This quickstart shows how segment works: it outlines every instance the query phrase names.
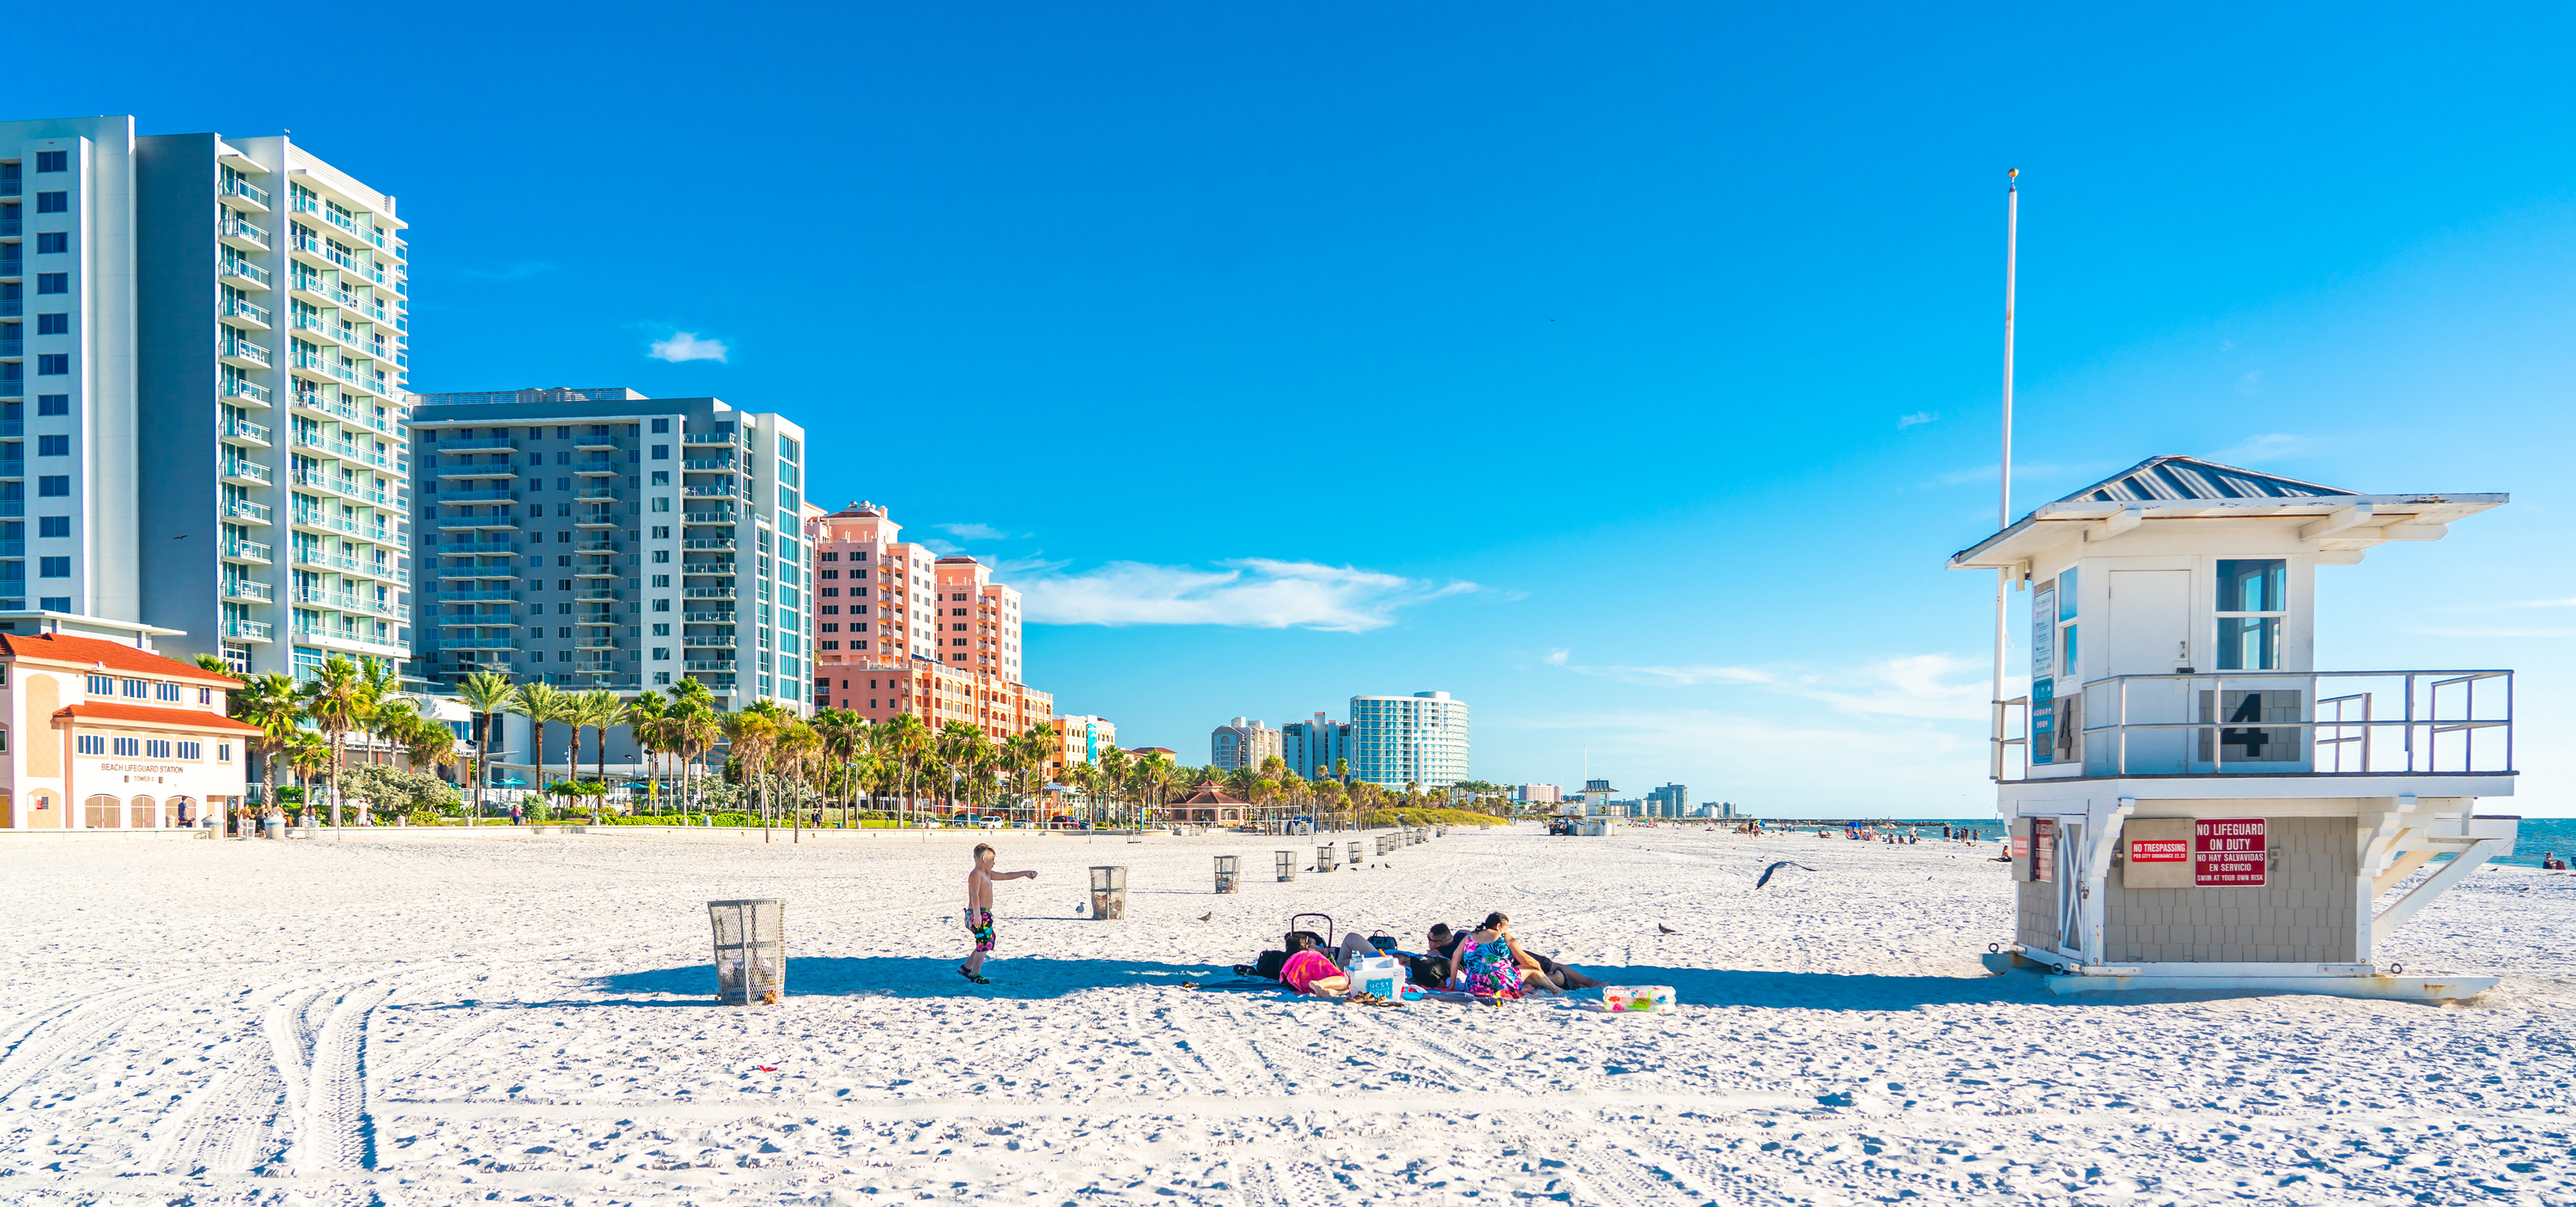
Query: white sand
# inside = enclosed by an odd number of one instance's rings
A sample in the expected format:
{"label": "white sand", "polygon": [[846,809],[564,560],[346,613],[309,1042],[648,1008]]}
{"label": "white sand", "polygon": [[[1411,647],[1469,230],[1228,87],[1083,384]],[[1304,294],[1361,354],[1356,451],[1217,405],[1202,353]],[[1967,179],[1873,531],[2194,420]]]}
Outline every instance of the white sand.
{"label": "white sand", "polygon": [[[2320,998],[2052,1000],[2028,977],[1988,978],[1975,956],[2006,933],[2006,872],[1956,848],[1660,831],[1554,840],[1527,829],[1451,837],[1384,857],[1391,867],[1272,882],[1268,840],[1227,836],[1128,843],[1003,833],[1004,867],[1038,867],[1041,880],[1000,885],[1001,954],[980,991],[951,971],[966,949],[956,922],[969,834],[835,836],[796,845],[725,835],[351,839],[344,842],[16,842],[0,850],[0,898],[34,947],[0,991],[0,1200],[12,1203],[881,1203],[902,1200],[1287,1202],[1544,1198],[1583,1203],[1966,1201],[2110,1203],[2576,1202],[2568,1012],[2576,878],[2493,868],[2419,917],[2385,953],[2415,971],[2510,972],[2486,998],[2460,1008]],[[1676,985],[1685,1006],[1673,1016],[1606,1016],[1563,1002],[1377,1010],[1219,988],[1301,908],[1404,937],[1498,907],[1533,946],[1620,981]],[[791,997],[774,1009],[712,1007],[704,900],[745,895],[789,900]],[[1130,865],[1134,900],[1123,924],[1075,920],[1089,863]],[[1210,855],[1246,854],[1245,892],[1211,896]],[[1816,867],[1751,890],[1760,867],[1784,855]]]}

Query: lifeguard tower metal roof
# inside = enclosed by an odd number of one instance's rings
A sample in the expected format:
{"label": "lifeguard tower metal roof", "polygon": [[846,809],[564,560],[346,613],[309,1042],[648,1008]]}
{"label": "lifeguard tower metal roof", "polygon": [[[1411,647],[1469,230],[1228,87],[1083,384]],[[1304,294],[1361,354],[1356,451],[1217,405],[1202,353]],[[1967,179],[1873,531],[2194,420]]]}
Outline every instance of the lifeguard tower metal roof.
{"label": "lifeguard tower metal roof", "polygon": [[2148,521],[2231,519],[2306,519],[2300,535],[2317,542],[2319,551],[2357,553],[2388,540],[2439,540],[2450,522],[2508,502],[2505,493],[2373,495],[2179,455],[2158,456],[2037,508],[2011,526],[1952,556],[1950,568],[2009,568],[2080,534],[2092,540],[2118,535]]}

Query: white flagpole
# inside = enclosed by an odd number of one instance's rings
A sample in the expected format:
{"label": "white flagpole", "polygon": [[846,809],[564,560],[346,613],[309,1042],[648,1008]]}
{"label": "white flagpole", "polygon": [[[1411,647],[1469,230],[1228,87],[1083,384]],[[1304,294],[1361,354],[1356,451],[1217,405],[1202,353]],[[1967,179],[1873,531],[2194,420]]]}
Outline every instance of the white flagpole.
{"label": "white flagpole", "polygon": [[[1999,531],[2011,525],[2011,484],[2015,284],[2017,253],[2017,168],[2008,171],[2006,294],[2005,299],[1999,509]],[[2013,573],[2011,567],[2000,567],[1997,579],[1992,677],[1991,776],[2000,781],[2004,767],[2004,745],[2007,714],[2004,694],[2006,653],[2008,633],[2007,595]]]}

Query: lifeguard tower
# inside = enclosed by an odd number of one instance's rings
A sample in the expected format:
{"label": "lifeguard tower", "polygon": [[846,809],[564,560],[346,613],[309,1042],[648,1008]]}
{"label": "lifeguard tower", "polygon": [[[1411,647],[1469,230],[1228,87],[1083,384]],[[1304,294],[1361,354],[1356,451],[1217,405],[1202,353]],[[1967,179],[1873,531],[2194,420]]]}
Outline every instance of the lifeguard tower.
{"label": "lifeguard tower", "polygon": [[[2514,843],[2517,818],[2477,814],[2479,799],[2509,796],[2514,788],[2511,671],[2321,670],[2313,664],[2316,568],[2355,564],[2382,542],[2438,540],[2450,523],[2507,502],[2505,494],[2372,495],[2169,455],[2044,505],[1950,560],[1951,568],[2001,569],[2029,598],[2030,694],[1996,707],[1992,771],[2012,834],[2015,942],[1989,965],[2045,969],[2055,992],[2156,988],[2310,992],[2360,997],[2456,999],[2487,989],[2496,978],[2404,975],[2375,961],[2376,946],[2417,911]],[[2383,909],[2378,900],[2443,853],[2452,857]]]}

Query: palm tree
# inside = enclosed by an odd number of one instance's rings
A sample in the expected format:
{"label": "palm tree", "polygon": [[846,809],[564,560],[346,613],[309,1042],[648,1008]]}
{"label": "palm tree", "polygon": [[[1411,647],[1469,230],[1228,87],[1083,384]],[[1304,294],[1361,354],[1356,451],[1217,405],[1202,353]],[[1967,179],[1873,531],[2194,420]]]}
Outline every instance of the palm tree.
{"label": "palm tree", "polygon": [[506,706],[508,711],[527,718],[532,728],[531,760],[533,777],[542,789],[544,777],[546,727],[548,723],[564,719],[570,706],[570,695],[552,684],[536,680],[520,687],[515,698]]}
{"label": "palm tree", "polygon": [[339,775],[346,732],[363,724],[376,704],[374,677],[346,656],[334,653],[315,670],[302,689],[306,713],[321,726],[328,738],[331,759],[327,767],[332,825],[341,825],[341,799]]}
{"label": "palm tree", "polygon": [[331,743],[320,734],[298,729],[287,740],[282,755],[296,775],[298,786],[304,790],[304,802],[308,811],[314,807],[310,786],[313,773],[336,764]]}
{"label": "palm tree", "polygon": [[595,689],[574,696],[573,720],[577,742],[579,728],[586,725],[597,730],[596,754],[597,782],[603,786],[594,806],[594,821],[604,824],[605,796],[605,756],[609,730],[623,721],[627,710],[624,702],[611,690]]}
{"label": "palm tree", "polygon": [[506,676],[487,671],[479,671],[462,678],[457,685],[463,701],[476,713],[475,756],[472,766],[474,816],[481,818],[491,750],[491,737],[496,731],[493,722],[495,715],[510,707],[517,697],[518,689]]}
{"label": "palm tree", "polygon": [[782,726],[776,745],[776,754],[773,760],[779,775],[793,791],[789,792],[792,828],[801,830],[804,799],[812,780],[828,758],[828,741],[812,724],[799,720],[791,720]]}
{"label": "palm tree", "polygon": [[725,716],[722,730],[730,743],[728,765],[738,773],[747,795],[758,799],[762,820],[766,823],[768,819],[767,799],[757,795],[760,784],[759,777],[771,746],[781,730],[775,715],[783,712],[771,700],[763,699],[752,706]]}
{"label": "palm tree", "polygon": [[942,727],[936,745],[937,758],[949,771],[946,786],[947,812],[954,816],[960,781],[969,779],[981,765],[989,748],[989,742],[980,727],[963,721],[950,721]]}
{"label": "palm tree", "polygon": [[200,653],[191,660],[195,666],[211,674],[232,678],[237,677],[228,663],[216,655]]}
{"label": "palm tree", "polygon": [[1051,726],[1039,724],[1009,739],[1004,745],[1006,761],[1013,774],[1015,788],[1029,809],[1031,822],[1037,821],[1038,797],[1043,792],[1046,771],[1060,748],[1058,736]]}
{"label": "palm tree", "polygon": [[[811,725],[823,740],[825,756],[831,764],[847,765],[866,745],[868,722],[853,709],[825,708],[817,711]],[[838,804],[845,777],[835,776],[832,781],[834,800]]]}
{"label": "palm tree", "polygon": [[917,789],[917,778],[921,762],[931,750],[932,735],[917,713],[904,712],[881,724],[874,726],[872,734],[880,754],[891,762],[897,772],[901,817],[908,824],[911,819],[911,808]]}
{"label": "palm tree", "polygon": [[[687,791],[683,809],[684,816],[689,805],[697,803],[696,787],[706,774],[705,760],[724,733],[721,713],[709,702],[711,697],[702,694],[695,696],[678,696],[666,717],[667,739],[680,764]],[[698,768],[694,776],[688,771],[693,760]]]}
{"label": "palm tree", "polygon": [[457,760],[455,733],[446,724],[426,717],[416,717],[407,724],[404,734],[395,739],[404,746],[406,754],[414,770],[427,768],[433,771],[441,764],[454,764]]}
{"label": "palm tree", "polygon": [[659,814],[659,757],[668,751],[669,707],[661,693],[647,690],[626,705],[624,722],[629,728],[638,749],[650,768],[646,777],[651,809]]}
{"label": "palm tree", "polygon": [[1133,758],[1123,749],[1112,746],[1101,752],[1097,766],[1099,770],[1098,783],[1100,790],[1108,796],[1112,813],[1118,811],[1125,797],[1125,790],[1129,784]]}
{"label": "palm tree", "polygon": [[261,731],[256,741],[263,760],[264,803],[276,804],[278,758],[299,731],[304,715],[303,702],[292,680],[281,674],[258,674],[229,696],[228,710],[233,718],[256,727]]}
{"label": "palm tree", "polygon": [[[376,723],[377,712],[391,704],[406,712],[415,712],[411,705],[398,699],[401,691],[399,677],[389,670],[387,663],[373,659],[360,659],[361,676],[370,703],[365,715],[358,719],[357,727],[365,731],[371,739],[367,751],[368,763],[376,763],[380,752],[390,755],[390,751],[384,748],[385,743],[393,741],[385,728]],[[387,716],[387,723],[399,729],[405,722],[400,716]]]}

